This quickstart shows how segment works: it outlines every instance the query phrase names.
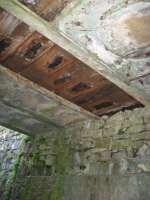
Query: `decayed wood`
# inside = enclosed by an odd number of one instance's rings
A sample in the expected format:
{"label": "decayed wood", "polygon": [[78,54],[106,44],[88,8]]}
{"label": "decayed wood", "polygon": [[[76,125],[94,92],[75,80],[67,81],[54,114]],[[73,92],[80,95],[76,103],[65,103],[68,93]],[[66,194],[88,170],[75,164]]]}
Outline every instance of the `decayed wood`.
{"label": "decayed wood", "polygon": [[3,60],[2,61],[0,60],[3,65],[7,67],[16,72],[20,72],[19,73],[24,70],[29,66],[39,57],[48,50],[52,48],[55,45],[51,42],[49,42],[49,40],[40,34],[36,32],[32,32],[29,36],[25,38],[19,46],[10,54],[6,54],[6,58]]}
{"label": "decayed wood", "polygon": [[[26,36],[15,50],[11,44],[5,49],[3,48],[4,44],[0,41],[0,56],[4,51],[6,58],[1,61],[4,66],[20,74],[43,87],[49,90],[54,92],[64,98],[98,115],[107,114],[112,113],[112,110],[116,109],[120,110],[128,105],[138,105],[138,102],[137,102],[112,83],[107,80],[98,73],[77,59],[61,48],[56,45],[36,31],[32,31],[31,34],[24,33],[24,26],[19,28],[13,25],[11,28],[14,32],[9,36],[13,39],[14,38],[18,39],[18,35]],[[2,11],[3,15],[8,17],[5,19],[2,18],[3,24],[13,24],[14,17],[6,11]],[[5,40],[7,46],[7,40],[8,34],[10,31],[8,27],[5,31],[5,26],[2,26],[0,31],[1,37]],[[31,28],[26,25],[27,30]],[[7,50],[10,49],[11,53]],[[109,87],[105,86],[109,85]]]}
{"label": "decayed wood", "polygon": [[[5,66],[35,82],[44,87],[71,101],[88,110],[93,112],[98,115],[100,115],[111,112],[114,108],[119,110],[127,105],[134,105],[138,103],[121,90],[92,69],[88,67],[84,64],[79,61],[56,45],[51,48],[46,45],[48,49],[41,54],[41,55],[37,53],[32,60],[32,57],[36,51],[36,43],[32,46],[34,47],[31,51],[31,45],[30,41],[38,41],[38,45],[41,40],[41,36],[37,34],[33,34],[20,48],[10,58],[3,62]],[[95,109],[95,106],[99,105],[102,100],[104,103],[105,109],[101,108],[103,107],[101,105],[99,109]],[[105,105],[109,101],[113,105],[110,107]],[[58,58],[62,58],[60,62],[54,63]],[[83,102],[86,102],[85,106]],[[55,65],[52,66],[52,64],[57,64]],[[27,55],[27,60],[25,59]],[[32,61],[30,61],[30,56]],[[92,97],[90,100],[90,95]],[[92,100],[92,105],[90,104]],[[105,86],[109,85],[109,87]]]}
{"label": "decayed wood", "polygon": [[73,1],[74,0],[46,0],[34,1],[22,0],[18,0],[21,2],[25,5],[30,9],[40,16],[44,19],[48,21],[53,21],[69,3]]}
{"label": "decayed wood", "polygon": [[0,47],[1,45],[0,52],[0,62],[2,62],[4,60],[14,52],[25,39],[25,38],[29,36],[32,31],[30,30],[28,25],[25,24],[14,16],[10,15],[10,14],[3,10],[0,10]]}
{"label": "decayed wood", "polygon": [[119,87],[130,95],[132,96],[145,105],[149,105],[150,101],[148,97],[144,94],[144,92],[139,89],[131,87],[123,81],[122,82],[122,77],[118,78],[107,67],[107,66],[103,65],[98,61],[96,57],[89,55],[90,54],[69,41],[64,37],[61,34],[55,27],[51,25],[46,21],[41,18],[31,11],[25,6],[16,0],[0,0],[0,6],[17,17],[22,20],[26,23],[33,28],[38,31],[46,37],[54,42],[71,53],[76,57],[77,57],[84,62],[97,71],[102,75],[114,83]]}

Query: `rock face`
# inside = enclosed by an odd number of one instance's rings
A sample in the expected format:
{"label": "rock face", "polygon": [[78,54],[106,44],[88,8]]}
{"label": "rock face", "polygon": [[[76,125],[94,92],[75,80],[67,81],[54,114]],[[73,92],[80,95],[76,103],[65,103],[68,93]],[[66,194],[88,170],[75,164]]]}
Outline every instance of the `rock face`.
{"label": "rock face", "polygon": [[23,145],[24,147],[24,141],[27,137],[24,135],[17,132],[12,131],[6,128],[0,126],[0,199],[3,200],[8,199],[10,194],[11,188],[16,176],[17,171],[17,167],[20,161],[22,150]]}
{"label": "rock face", "polygon": [[28,200],[32,199],[41,200],[84,200],[82,199],[91,200],[146,200],[150,199],[150,190],[149,192],[150,183],[150,107],[145,108],[135,109],[131,111],[120,112],[109,117],[103,117],[98,120],[87,120],[74,124],[68,126],[64,129],[55,130],[46,135],[40,135],[27,141],[22,152],[22,156],[17,169],[17,173],[11,189],[10,199],[19,200]]}

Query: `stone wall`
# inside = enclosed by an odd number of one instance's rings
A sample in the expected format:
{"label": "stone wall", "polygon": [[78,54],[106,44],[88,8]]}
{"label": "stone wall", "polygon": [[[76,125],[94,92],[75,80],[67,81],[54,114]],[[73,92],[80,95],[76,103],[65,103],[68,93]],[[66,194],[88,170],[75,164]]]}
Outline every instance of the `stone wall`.
{"label": "stone wall", "polygon": [[9,197],[11,191],[12,185],[15,179],[16,174],[18,165],[21,157],[22,149],[24,145],[24,142],[27,137],[27,136],[0,126],[0,199],[3,200],[7,200]]}
{"label": "stone wall", "polygon": [[12,193],[11,199],[20,200],[28,200],[32,199],[39,200],[60,200],[63,196],[63,187],[65,176],[70,173],[73,166],[72,156],[72,152],[69,144],[67,139],[66,141],[64,129],[59,129],[58,133],[56,130],[48,135],[40,135],[37,137],[29,140],[26,147],[27,151],[24,151],[24,158],[19,168],[17,178],[15,182],[15,186]]}
{"label": "stone wall", "polygon": [[67,134],[71,144],[74,154],[74,176],[66,181],[67,186],[65,190],[65,200],[75,200],[79,199],[94,200],[146,200],[150,199],[150,193],[149,189],[150,185],[150,108],[142,108],[131,111],[120,112],[110,117],[104,117],[96,121],[86,121],[75,126],[74,125],[67,130]]}
{"label": "stone wall", "polygon": [[[136,109],[132,111],[120,112],[116,114],[111,117],[104,117],[99,120],[95,121],[86,121],[75,126],[73,126],[67,129],[67,134],[75,153],[74,157],[76,162],[75,163],[76,168],[79,172],[86,174],[95,175],[100,174],[105,175],[103,174],[111,175],[115,173],[120,174],[126,174],[146,172],[150,172],[150,165],[149,161],[150,151],[150,108],[144,108],[142,109]],[[80,170],[81,167],[84,170]]]}
{"label": "stone wall", "polygon": [[88,120],[68,126],[64,129],[53,130],[47,135],[40,135],[27,141],[24,149],[22,153],[21,161],[17,171],[17,176],[14,182],[10,199],[17,200],[96,200],[146,200],[150,199],[150,120],[150,107],[146,108],[140,108],[130,111],[120,112],[110,117],[105,116],[98,120]]}

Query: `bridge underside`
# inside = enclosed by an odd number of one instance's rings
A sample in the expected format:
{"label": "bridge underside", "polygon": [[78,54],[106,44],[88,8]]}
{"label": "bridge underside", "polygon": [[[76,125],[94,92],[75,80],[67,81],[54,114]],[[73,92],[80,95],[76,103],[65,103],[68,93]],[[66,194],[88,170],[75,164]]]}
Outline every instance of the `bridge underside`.
{"label": "bridge underside", "polygon": [[[65,1],[39,0],[0,0],[0,64],[0,81],[2,82],[0,86],[1,92],[0,96],[1,108],[1,123],[12,124],[9,119],[11,115],[19,116],[29,112],[25,118],[30,118],[33,120],[25,120],[25,127],[29,127],[30,123],[35,120],[36,114],[41,115],[37,120],[45,119],[45,123],[51,123],[57,126],[63,126],[87,118],[96,118],[103,115],[111,115],[118,111],[128,109],[150,105],[150,60],[149,53],[150,39],[149,35],[150,19],[150,3],[147,1],[126,1],[122,0],[104,1],[84,1],[69,0]],[[38,84],[32,88],[32,92],[28,95],[24,89],[26,84],[32,85],[32,83]],[[53,102],[47,98],[52,96]],[[10,110],[10,114],[6,114],[6,110]],[[41,90],[44,91],[41,98]],[[62,102],[59,106],[57,101]],[[13,83],[14,79],[17,83]],[[30,99],[30,94],[33,99]],[[18,120],[17,124],[21,123]]]}
{"label": "bridge underside", "polygon": [[25,136],[9,130],[3,132],[3,128],[0,126],[0,200],[114,200],[150,200],[150,85],[150,0],[0,0],[0,125],[10,128],[26,134]]}

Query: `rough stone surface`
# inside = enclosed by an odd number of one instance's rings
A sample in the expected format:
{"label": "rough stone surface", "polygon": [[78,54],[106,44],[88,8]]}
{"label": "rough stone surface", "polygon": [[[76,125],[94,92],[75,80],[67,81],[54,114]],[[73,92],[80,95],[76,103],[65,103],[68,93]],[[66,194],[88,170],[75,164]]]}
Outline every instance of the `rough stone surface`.
{"label": "rough stone surface", "polygon": [[60,128],[59,130],[54,129],[51,133],[46,135],[42,134],[28,140],[22,153],[22,158],[19,164],[16,177],[11,192],[10,199],[19,200],[28,200],[32,199],[41,200],[118,200],[146,200],[150,199],[150,193],[149,189],[150,185],[150,107],[145,108],[135,109],[131,111],[120,112],[110,117],[103,117],[99,120],[87,120],[68,126],[64,129]]}
{"label": "rough stone surface", "polygon": [[0,126],[0,199],[3,200],[7,200],[9,196],[10,191],[16,175],[17,167],[21,153],[22,149],[23,144],[24,146],[24,140],[28,137],[26,136],[18,133],[5,128]]}
{"label": "rough stone surface", "polygon": [[9,70],[0,65],[0,108],[1,106],[0,113],[0,123],[13,129],[16,129],[22,132],[34,135],[35,134],[46,133],[51,132],[51,128],[52,129],[65,126],[67,124],[87,119],[90,117],[95,118],[97,117],[84,109],[81,113],[79,107],[73,104],[51,92],[34,84],[28,80]]}
{"label": "rough stone surface", "polygon": [[65,200],[84,199],[88,200],[92,199],[97,200],[127,200],[125,199],[134,200],[146,200],[150,199],[149,187],[150,177],[149,175],[150,171],[150,130],[149,126],[150,122],[150,107],[142,109],[136,109],[132,111],[120,112],[110,117],[104,117],[99,120],[87,121],[72,126],[67,128],[67,135],[74,153],[73,155],[74,159],[74,167],[73,172],[74,176],[67,177],[65,188]]}

